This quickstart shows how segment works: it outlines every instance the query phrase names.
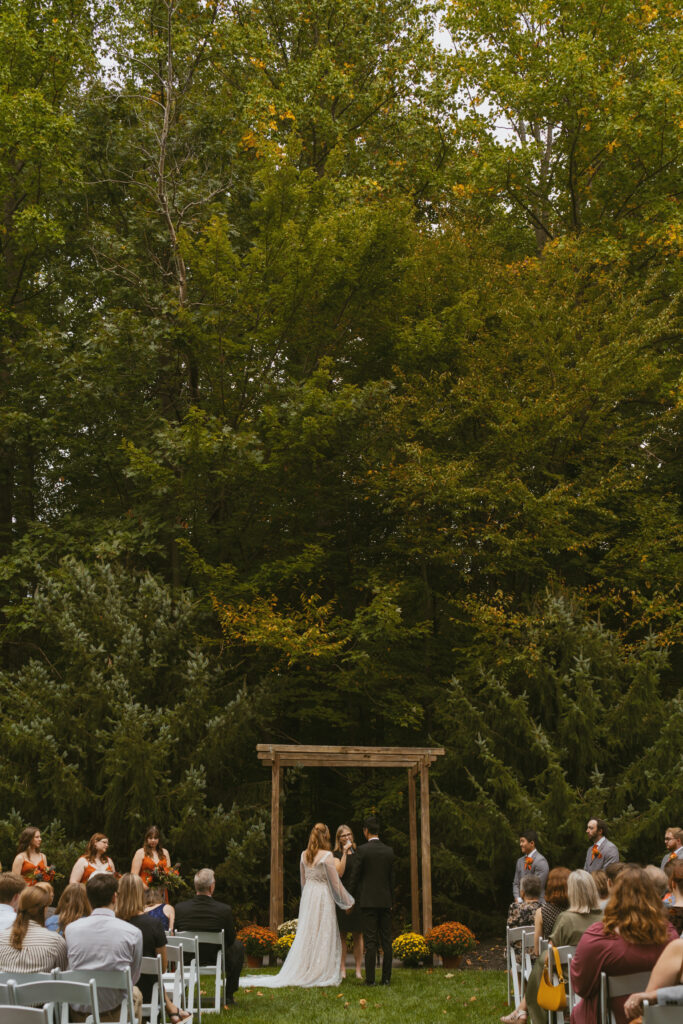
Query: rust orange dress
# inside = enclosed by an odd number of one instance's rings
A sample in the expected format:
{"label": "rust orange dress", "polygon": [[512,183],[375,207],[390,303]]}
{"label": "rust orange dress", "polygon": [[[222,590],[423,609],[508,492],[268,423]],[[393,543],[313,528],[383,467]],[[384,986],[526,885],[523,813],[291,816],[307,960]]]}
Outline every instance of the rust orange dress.
{"label": "rust orange dress", "polygon": [[21,869],[21,875],[28,886],[36,885],[38,880],[33,877],[36,870],[47,872],[48,867],[45,858],[41,856],[40,861],[36,864],[27,859],[23,861]]}
{"label": "rust orange dress", "polygon": [[165,857],[160,857],[158,861],[154,861],[152,857],[144,855],[140,869],[140,876],[144,884],[147,888],[150,886],[153,872],[157,868],[161,871],[167,871],[169,866]]}
{"label": "rust orange dress", "polygon": [[[91,876],[99,870],[94,864],[88,862],[85,867],[81,879],[81,883],[85,884]],[[104,872],[113,872],[113,868],[111,860],[108,859]]]}

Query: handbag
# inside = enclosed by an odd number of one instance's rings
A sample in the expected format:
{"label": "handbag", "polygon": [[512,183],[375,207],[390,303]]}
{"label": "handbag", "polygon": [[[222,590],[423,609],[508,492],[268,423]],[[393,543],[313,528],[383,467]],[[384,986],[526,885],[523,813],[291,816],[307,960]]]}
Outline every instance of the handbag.
{"label": "handbag", "polygon": [[[564,984],[564,979],[559,954],[555,946],[549,945],[537,996],[537,1002],[540,1007],[553,1012],[564,1009],[567,1004],[567,999]],[[557,984],[552,984],[550,980],[549,963],[549,955],[552,950],[554,957],[556,974],[558,979]]]}

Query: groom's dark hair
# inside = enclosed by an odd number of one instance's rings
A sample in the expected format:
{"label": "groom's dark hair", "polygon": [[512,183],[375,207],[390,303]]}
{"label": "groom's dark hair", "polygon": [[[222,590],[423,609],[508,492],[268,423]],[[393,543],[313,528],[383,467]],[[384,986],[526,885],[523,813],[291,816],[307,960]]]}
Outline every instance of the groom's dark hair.
{"label": "groom's dark hair", "polygon": [[364,819],[363,824],[363,828],[367,830],[370,834],[375,835],[379,834],[379,824],[378,820],[374,815],[370,815]]}

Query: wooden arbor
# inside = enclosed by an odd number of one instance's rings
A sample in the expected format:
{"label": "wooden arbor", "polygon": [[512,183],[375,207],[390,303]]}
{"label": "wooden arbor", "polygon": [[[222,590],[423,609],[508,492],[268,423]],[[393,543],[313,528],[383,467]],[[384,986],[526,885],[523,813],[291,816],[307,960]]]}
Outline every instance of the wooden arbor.
{"label": "wooden arbor", "polygon": [[410,853],[411,909],[413,928],[419,928],[418,858],[416,792],[415,778],[419,771],[420,782],[422,897],[422,929],[425,934],[432,926],[431,858],[430,845],[429,792],[428,766],[446,751],[442,748],[323,746],[257,744],[257,757],[272,769],[271,830],[270,928],[275,929],[283,921],[284,907],[283,884],[283,852],[281,806],[281,789],[282,769],[288,766],[362,767],[405,768],[408,772],[408,786]]}

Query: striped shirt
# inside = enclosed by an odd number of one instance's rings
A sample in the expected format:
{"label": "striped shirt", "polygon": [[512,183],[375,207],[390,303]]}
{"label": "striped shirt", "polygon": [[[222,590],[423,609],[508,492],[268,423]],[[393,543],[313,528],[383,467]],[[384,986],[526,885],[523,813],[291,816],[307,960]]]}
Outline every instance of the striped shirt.
{"label": "striped shirt", "polygon": [[27,930],[21,949],[17,949],[10,945],[11,928],[0,932],[0,971],[25,973],[40,972],[49,972],[55,967],[66,970],[67,966],[67,954],[65,941],[61,936],[49,931],[34,921],[29,921]]}

